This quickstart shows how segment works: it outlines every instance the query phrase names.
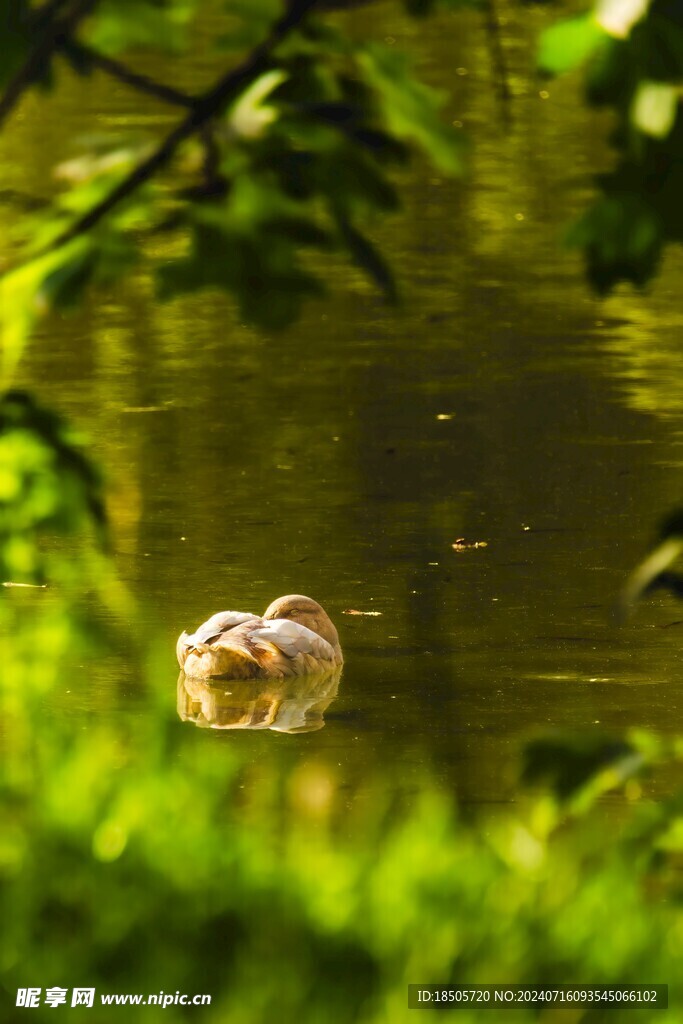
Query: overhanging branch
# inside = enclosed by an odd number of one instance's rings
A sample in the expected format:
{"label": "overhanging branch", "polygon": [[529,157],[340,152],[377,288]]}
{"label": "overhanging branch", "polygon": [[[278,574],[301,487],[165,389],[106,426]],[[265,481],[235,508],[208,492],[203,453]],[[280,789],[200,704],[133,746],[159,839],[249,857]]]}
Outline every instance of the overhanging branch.
{"label": "overhanging branch", "polygon": [[33,259],[60,248],[93,228],[120,203],[148,181],[171,160],[179,146],[221,112],[229,101],[241,91],[244,86],[268,68],[272,52],[285,37],[302,23],[308,14],[316,5],[316,0],[292,0],[285,13],[273,26],[269,34],[242,63],[219,79],[213,87],[197,98],[190,112],[166,137],[152,154],[138,166],[104,198],[78,219],[41,251],[32,255]]}
{"label": "overhanging branch", "polygon": [[194,97],[140,73],[132,70],[120,62],[101,53],[71,37],[66,36],[59,41],[59,49],[68,55],[104,72],[137,90],[174,105],[193,109],[197,101]]}
{"label": "overhanging branch", "polygon": [[89,14],[96,4],[98,0],[77,0],[67,12],[61,13],[67,0],[51,0],[39,13],[35,28],[39,38],[24,63],[8,83],[0,99],[0,127],[11,112],[25,91],[39,76],[46,67],[52,54],[59,44],[60,39],[71,34],[81,20]]}

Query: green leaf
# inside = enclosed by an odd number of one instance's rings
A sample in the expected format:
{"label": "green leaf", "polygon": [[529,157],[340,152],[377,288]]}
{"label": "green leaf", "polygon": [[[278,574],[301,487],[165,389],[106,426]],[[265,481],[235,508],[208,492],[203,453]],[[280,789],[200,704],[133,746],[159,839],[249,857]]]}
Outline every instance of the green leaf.
{"label": "green leaf", "polygon": [[337,223],[343,243],[354,261],[378,286],[382,290],[389,301],[395,304],[397,297],[396,283],[391,269],[375,246],[346,218],[340,215],[337,219]]}
{"label": "green leaf", "polygon": [[634,126],[644,133],[658,139],[662,139],[669,135],[676,119],[680,100],[680,92],[679,87],[664,82],[642,81],[638,85],[631,109],[631,120]]}
{"label": "green leaf", "polygon": [[632,60],[637,59],[638,78],[661,82],[679,83],[683,75],[683,24],[680,17],[667,16],[666,4],[659,11],[654,8],[648,12],[648,16],[639,21],[632,30],[627,50]]}
{"label": "green leaf", "polygon": [[[605,195],[594,203],[568,233],[566,241],[568,245],[582,247],[585,251],[590,282],[601,293],[608,292],[618,281],[629,281],[639,286],[643,285],[654,275],[663,242],[663,226],[657,214],[644,198],[628,192]],[[609,178],[605,184],[609,189]]]}
{"label": "green leaf", "polygon": [[216,40],[217,47],[227,50],[239,50],[250,49],[257,45],[268,33],[272,24],[282,13],[281,0],[228,0],[225,6],[226,13],[231,23],[228,31],[222,33]]}
{"label": "green leaf", "polygon": [[82,243],[73,243],[29,262],[0,277],[0,307],[2,314],[0,321],[0,332],[3,381],[6,386],[10,381],[23,352],[26,343],[36,320],[45,314],[49,308],[41,290],[45,281],[62,266],[74,258]]}
{"label": "green leaf", "polygon": [[624,740],[584,734],[561,735],[533,740],[525,746],[522,779],[526,785],[544,784],[549,787],[560,802],[572,804],[575,810],[585,810],[603,793],[618,787],[642,770],[645,760],[635,745]]}
{"label": "green leaf", "polygon": [[461,138],[440,119],[439,110],[443,103],[443,96],[417,80],[412,74],[407,56],[384,46],[370,44],[359,55],[358,61],[368,82],[378,93],[383,115],[389,131],[400,139],[407,139],[420,145],[437,166],[446,173],[459,174],[463,170],[462,159],[463,147]]}
{"label": "green leaf", "polygon": [[32,12],[31,7],[25,0],[1,0],[0,5],[0,87],[4,86],[20,68],[24,62],[34,41],[34,29],[31,16]]}
{"label": "green leaf", "polygon": [[187,27],[195,11],[195,0],[101,0],[89,24],[85,34],[89,43],[105,54],[115,54],[132,49],[151,49],[177,53],[185,49],[188,43]]}
{"label": "green leaf", "polygon": [[[88,525],[93,526],[98,544],[105,547],[107,540],[107,527],[100,475],[62,419],[50,410],[40,406],[25,392],[9,391],[0,397],[0,578],[41,582],[53,571],[71,573],[69,568],[55,548],[53,537],[55,533],[66,536],[79,534]],[[48,535],[52,538],[49,546],[40,543]]]}
{"label": "green leaf", "polygon": [[242,188],[236,188],[228,209],[216,204],[206,204],[193,210],[192,243],[188,257],[162,267],[158,274],[158,291],[162,299],[208,287],[217,287],[235,294],[243,318],[263,328],[283,329],[296,319],[306,298],[323,292],[319,280],[298,265],[297,246],[326,244],[327,236],[303,215],[299,217],[278,208],[277,194],[272,194],[269,202],[267,190],[262,189],[263,205],[258,204],[259,191],[254,182],[242,182]]}
{"label": "green leaf", "polygon": [[230,132],[243,139],[254,139],[261,136],[278,115],[277,109],[265,103],[270,94],[288,78],[287,73],[280,69],[272,69],[259,77],[239,96],[226,113],[226,124]]}
{"label": "green leaf", "polygon": [[382,174],[376,163],[361,150],[353,147],[344,147],[330,154],[329,159],[321,162],[317,169],[317,177],[320,190],[332,198],[334,204],[343,205],[350,210],[359,209],[373,209],[387,211],[395,211],[400,205],[397,193],[390,181]]}
{"label": "green leaf", "polygon": [[67,308],[75,305],[79,300],[84,289],[91,280],[93,275],[94,265],[93,252],[87,243],[78,247],[70,258],[65,259],[45,276],[42,281],[38,293],[39,301],[53,308]]}
{"label": "green leaf", "polygon": [[[117,279],[137,261],[138,249],[124,232],[139,222],[135,207],[125,208],[93,231],[34,259],[31,259],[0,277],[0,306],[3,315],[0,321],[3,384],[9,384],[35,323],[55,308],[69,308],[76,304],[89,284],[108,284]],[[50,217],[39,216],[29,222],[34,226],[32,242],[39,247],[49,244],[65,227],[64,211],[57,208]]]}
{"label": "green leaf", "polygon": [[596,19],[605,31],[611,36],[617,39],[627,39],[632,29],[648,11],[652,0],[603,0],[596,6]]}
{"label": "green leaf", "polygon": [[425,17],[433,13],[437,4],[437,0],[404,0],[404,5],[407,12],[414,17]]}
{"label": "green leaf", "polygon": [[545,30],[541,37],[538,56],[538,65],[541,70],[552,75],[562,74],[581,65],[608,40],[606,32],[597,22],[591,12],[558,23]]}
{"label": "green leaf", "polygon": [[461,9],[465,7],[476,7],[480,6],[480,0],[404,0],[404,5],[408,13],[414,17],[425,17],[434,13],[439,10],[452,10]]}
{"label": "green leaf", "polygon": [[65,251],[57,249],[55,256],[58,261],[56,266],[44,275],[37,292],[37,300],[41,307],[65,309],[75,306],[79,302],[86,287],[91,283],[95,285],[110,284],[117,279],[137,261],[138,251],[131,241],[117,231],[115,224],[101,226],[97,231],[76,240]]}

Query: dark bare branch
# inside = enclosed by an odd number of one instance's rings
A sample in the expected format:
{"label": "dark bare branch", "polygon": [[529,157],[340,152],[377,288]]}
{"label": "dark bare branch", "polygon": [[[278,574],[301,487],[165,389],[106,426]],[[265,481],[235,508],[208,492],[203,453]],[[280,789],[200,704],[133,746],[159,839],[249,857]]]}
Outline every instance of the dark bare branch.
{"label": "dark bare branch", "polygon": [[101,70],[137,90],[174,105],[193,109],[197,101],[194,97],[140,73],[132,70],[120,62],[101,53],[69,36],[60,39],[59,47],[63,52],[97,69]]}
{"label": "dark bare branch", "polygon": [[66,4],[66,0],[51,0],[40,13],[34,28],[37,40],[26,61],[9,82],[0,100],[0,126],[4,122],[24,93],[35,81],[44,70],[57,46],[61,38],[72,33],[82,19],[86,17],[95,6],[98,0],[76,0],[67,12],[61,13]]}
{"label": "dark bare branch", "polygon": [[509,84],[507,66],[501,35],[500,27],[495,0],[484,0],[483,9],[493,72],[499,101],[501,118],[505,127],[509,127],[512,121],[511,104],[512,96]]}
{"label": "dark bare branch", "polygon": [[269,68],[273,51],[284,38],[301,24],[316,4],[316,0],[293,0],[284,14],[273,26],[269,34],[242,63],[219,79],[214,86],[198,98],[194,106],[187,115],[166,137],[152,154],[138,166],[102,200],[78,219],[42,251],[34,254],[33,259],[59,248],[92,229],[121,202],[149,180],[171,160],[181,143],[198,132],[228,104],[250,81]]}

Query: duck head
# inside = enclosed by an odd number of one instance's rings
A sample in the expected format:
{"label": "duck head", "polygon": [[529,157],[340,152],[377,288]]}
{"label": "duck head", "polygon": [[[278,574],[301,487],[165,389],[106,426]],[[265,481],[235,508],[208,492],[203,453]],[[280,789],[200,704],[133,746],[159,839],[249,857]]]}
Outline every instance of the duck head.
{"label": "duck head", "polygon": [[339,647],[339,640],[337,630],[322,606],[312,599],[303,595],[287,595],[274,600],[263,615],[264,620],[273,619],[290,619],[315,632],[335,648]]}

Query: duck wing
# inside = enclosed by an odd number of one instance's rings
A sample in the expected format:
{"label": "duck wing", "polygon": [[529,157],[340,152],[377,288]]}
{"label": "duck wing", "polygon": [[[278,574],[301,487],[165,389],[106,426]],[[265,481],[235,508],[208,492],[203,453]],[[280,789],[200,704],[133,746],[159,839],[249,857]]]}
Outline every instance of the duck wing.
{"label": "duck wing", "polygon": [[207,645],[217,640],[238,626],[251,621],[256,624],[260,622],[259,617],[253,614],[234,611],[224,611],[215,614],[200,626],[193,634],[189,635],[184,631],[177,640],[176,652],[179,665],[182,669],[189,653],[196,649],[197,645]]}
{"label": "duck wing", "polygon": [[319,659],[333,661],[336,656],[333,647],[315,632],[300,624],[288,619],[273,619],[265,621],[256,628],[249,630],[249,637],[271,643],[287,656],[293,658],[300,654],[310,654]]}
{"label": "duck wing", "polygon": [[259,621],[259,617],[251,613],[246,613],[235,611],[224,611],[215,614],[205,622],[191,635],[185,637],[185,646],[191,646],[198,643],[209,644],[215,641],[223,634],[248,621]]}

